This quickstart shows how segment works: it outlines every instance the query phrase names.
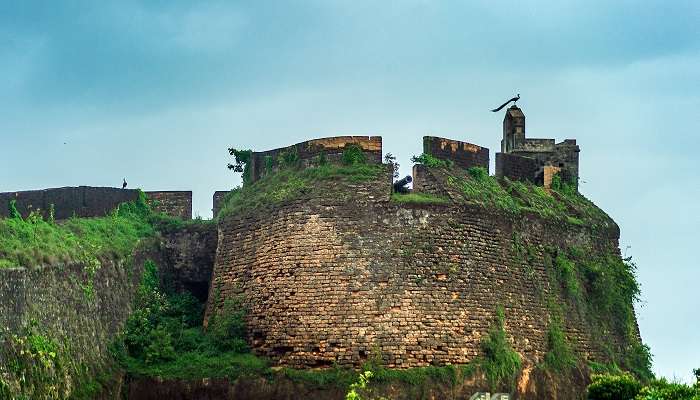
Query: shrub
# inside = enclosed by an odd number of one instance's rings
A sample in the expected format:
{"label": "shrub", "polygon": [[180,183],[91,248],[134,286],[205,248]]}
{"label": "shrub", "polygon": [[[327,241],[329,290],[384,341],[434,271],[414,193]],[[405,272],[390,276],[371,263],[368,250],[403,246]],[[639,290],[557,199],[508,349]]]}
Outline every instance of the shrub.
{"label": "shrub", "polygon": [[411,159],[412,162],[424,165],[430,168],[446,168],[448,169],[453,167],[454,163],[453,161],[449,160],[440,159],[428,153],[424,153],[419,156],[413,156]]}
{"label": "shrub", "polygon": [[346,165],[350,165],[363,164],[366,162],[366,158],[361,147],[355,144],[350,144],[345,147],[342,156],[342,163]]}
{"label": "shrub", "polygon": [[652,355],[649,346],[639,342],[636,337],[623,351],[622,361],[623,365],[639,379],[643,382],[647,382],[654,378],[654,375],[652,371]]}
{"label": "shrub", "polygon": [[545,367],[550,370],[559,371],[573,367],[576,363],[576,358],[567,341],[559,321],[554,320],[550,322],[547,334],[548,351],[545,355]]}
{"label": "shrub", "polygon": [[680,383],[674,382],[669,382],[664,378],[657,380],[652,380],[649,385],[641,389],[635,400],[700,400],[700,387],[697,386],[693,387]]}
{"label": "shrub", "polygon": [[298,154],[297,146],[292,146],[282,151],[278,154],[277,163],[279,165],[283,168],[295,168],[299,166],[300,162],[300,158]]}
{"label": "shrub", "polygon": [[248,348],[245,340],[247,327],[245,321],[246,312],[242,305],[241,298],[232,298],[226,300],[223,307],[215,314],[210,319],[207,329],[207,334],[218,349],[224,351],[245,352]]}
{"label": "shrub", "polygon": [[559,173],[552,176],[551,189],[560,193],[567,196],[574,196],[577,192],[576,186],[576,182],[572,181],[568,182],[563,179]]}
{"label": "shrub", "polygon": [[144,356],[146,364],[153,364],[162,361],[172,360],[175,359],[175,350],[173,346],[173,340],[171,334],[163,326],[159,325],[155,329],[151,329],[148,335],[147,345],[144,350]]}
{"label": "shrub", "polygon": [[636,395],[640,392],[642,385],[631,375],[626,373],[610,375],[608,374],[591,376],[593,381],[587,388],[588,396],[589,400],[606,400],[629,399],[634,399]]}
{"label": "shrub", "polygon": [[242,173],[242,179],[244,184],[250,182],[251,177],[250,174],[250,163],[252,155],[252,150],[241,150],[233,148],[228,149],[230,155],[234,156],[235,163],[230,163],[226,166],[235,172],[239,172]]}
{"label": "shrub", "polygon": [[581,301],[581,290],[578,275],[576,271],[576,264],[572,261],[568,259],[564,253],[560,251],[557,254],[555,260],[555,265],[558,273],[558,277],[569,299],[579,302]]}
{"label": "shrub", "polygon": [[489,177],[488,173],[486,169],[482,167],[470,167],[468,170],[469,175],[474,179],[479,182],[485,182]]}
{"label": "shrub", "polygon": [[497,309],[495,324],[481,343],[481,347],[484,353],[484,358],[480,361],[480,365],[486,376],[492,390],[496,390],[500,386],[506,386],[510,388],[514,386],[516,376],[521,367],[521,360],[519,355],[512,348],[506,336],[504,325],[505,319],[503,307]]}
{"label": "shrub", "polygon": [[12,198],[9,202],[8,206],[9,218],[16,219],[20,219],[22,218],[20,213],[19,212],[16,207],[16,200]]}
{"label": "shrub", "polygon": [[274,160],[272,156],[265,156],[265,173],[268,174],[272,172],[274,165]]}
{"label": "shrub", "polygon": [[628,374],[620,375],[593,375],[593,381],[587,388],[589,400],[623,400],[634,399],[640,391],[642,386],[634,377]]}

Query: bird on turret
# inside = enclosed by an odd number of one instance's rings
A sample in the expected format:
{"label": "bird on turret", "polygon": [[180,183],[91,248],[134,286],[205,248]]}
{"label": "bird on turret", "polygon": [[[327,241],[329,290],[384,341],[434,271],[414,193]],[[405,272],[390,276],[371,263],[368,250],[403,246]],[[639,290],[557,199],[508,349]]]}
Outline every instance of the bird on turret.
{"label": "bird on turret", "polygon": [[127,186],[127,182],[124,177],[123,180],[122,189],[125,189]]}
{"label": "bird on turret", "polygon": [[502,104],[502,105],[495,109],[491,110],[493,112],[497,112],[499,111],[511,102],[512,102],[515,104],[520,98],[520,94],[517,94],[517,96],[512,98],[506,102]]}

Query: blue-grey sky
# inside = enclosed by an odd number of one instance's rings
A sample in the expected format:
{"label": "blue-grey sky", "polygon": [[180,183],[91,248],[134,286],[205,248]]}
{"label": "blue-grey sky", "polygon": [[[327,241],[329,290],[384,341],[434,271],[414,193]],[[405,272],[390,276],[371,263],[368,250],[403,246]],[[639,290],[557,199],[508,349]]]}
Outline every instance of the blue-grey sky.
{"label": "blue-grey sky", "polygon": [[621,224],[621,248],[636,259],[643,295],[638,314],[642,337],[652,348],[656,373],[689,381],[692,368],[700,368],[700,319],[698,247],[700,240],[700,161],[700,1],[563,1],[549,2],[501,1],[257,1],[235,2],[147,1],[4,1],[0,2],[0,191],[79,185],[119,186],[124,176],[131,186],[152,190],[194,190],[194,214],[210,218],[212,192],[237,186],[240,178],[226,169],[228,146],[262,150],[295,143],[309,138],[347,134],[382,135],[385,150],[398,156],[404,173],[409,173],[409,156],[421,152],[421,137],[428,134],[463,140],[491,148],[492,161],[500,144],[502,115],[487,111],[519,92],[530,137],[576,138],[581,147],[581,190]]}

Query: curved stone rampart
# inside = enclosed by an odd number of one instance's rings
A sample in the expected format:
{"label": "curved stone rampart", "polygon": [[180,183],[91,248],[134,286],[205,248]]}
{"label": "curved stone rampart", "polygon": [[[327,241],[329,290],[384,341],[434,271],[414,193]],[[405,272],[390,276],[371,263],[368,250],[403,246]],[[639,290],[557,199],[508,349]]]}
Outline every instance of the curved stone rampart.
{"label": "curved stone rampart", "polygon": [[[370,182],[319,188],[299,199],[271,208],[228,216],[219,224],[219,241],[208,310],[208,316],[229,298],[240,295],[248,308],[249,340],[255,352],[291,366],[304,367],[338,364],[359,366],[374,352],[380,353],[387,367],[410,367],[441,363],[468,363],[481,353],[480,343],[492,324],[498,306],[505,307],[505,327],[516,351],[531,362],[541,361],[547,349],[546,337],[549,320],[548,298],[565,305],[560,288],[550,288],[546,246],[565,248],[576,245],[602,253],[617,251],[617,236],[601,237],[584,227],[524,215],[516,217],[465,204],[425,205],[398,204],[391,201],[388,174]],[[602,351],[583,319],[572,309],[563,324],[567,336],[581,354],[590,359],[602,359]],[[531,249],[527,258],[517,251],[518,247]]]}

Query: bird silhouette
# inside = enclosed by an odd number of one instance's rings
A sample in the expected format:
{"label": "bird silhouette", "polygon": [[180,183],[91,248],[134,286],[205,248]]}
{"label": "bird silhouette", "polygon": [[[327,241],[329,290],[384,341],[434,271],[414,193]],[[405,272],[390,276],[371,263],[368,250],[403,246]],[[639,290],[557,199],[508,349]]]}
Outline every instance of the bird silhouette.
{"label": "bird silhouette", "polygon": [[502,105],[495,109],[491,110],[493,112],[498,112],[511,102],[514,102],[514,104],[520,99],[520,95],[518,93],[517,96],[512,98],[506,102],[502,104]]}
{"label": "bird silhouette", "polygon": [[125,179],[125,177],[123,180],[122,189],[125,189],[127,187],[127,183]]}

